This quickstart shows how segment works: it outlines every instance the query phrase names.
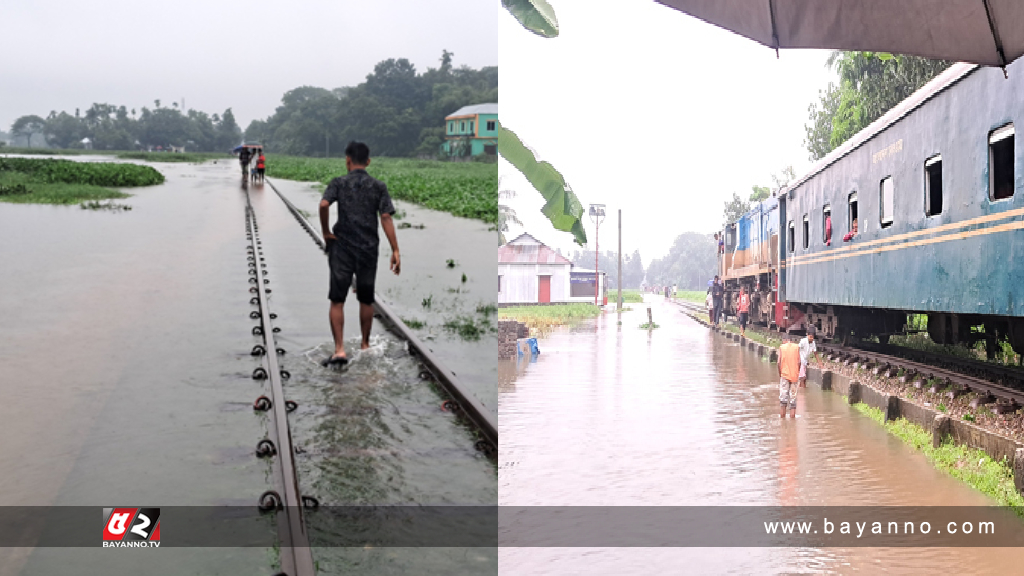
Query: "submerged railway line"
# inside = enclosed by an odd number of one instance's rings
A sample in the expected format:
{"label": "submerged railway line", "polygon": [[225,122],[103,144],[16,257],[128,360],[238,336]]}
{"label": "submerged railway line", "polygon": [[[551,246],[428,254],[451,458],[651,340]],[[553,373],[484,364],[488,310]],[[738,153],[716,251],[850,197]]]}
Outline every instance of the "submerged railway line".
{"label": "submerged railway line", "polygon": [[[316,509],[320,503],[314,495],[302,493],[294,456],[296,452],[287,418],[297,407],[297,403],[287,397],[285,383],[291,376],[278,359],[286,353],[276,342],[275,335],[281,329],[273,324],[277,316],[271,310],[269,280],[257,218],[248,187],[243,187],[246,198],[246,215],[247,253],[252,310],[249,317],[257,322],[252,329],[253,335],[262,337],[263,343],[253,347],[251,355],[260,359],[252,374],[252,379],[269,383],[268,394],[258,395],[253,405],[255,411],[268,413],[268,437],[258,442],[255,453],[258,457],[270,459],[274,488],[263,493],[257,502],[261,511],[277,513],[276,521],[280,543],[281,575],[310,576],[316,573],[305,517],[307,511]],[[434,381],[447,397],[442,409],[451,412],[476,433],[475,448],[493,460],[497,455],[498,436],[496,418],[460,381],[456,373],[444,364],[405,324],[380,297],[375,295],[375,317],[406,343],[410,354],[418,358],[421,368],[420,379]],[[324,240],[297,208],[271,182],[266,182],[322,251],[326,248]]]}

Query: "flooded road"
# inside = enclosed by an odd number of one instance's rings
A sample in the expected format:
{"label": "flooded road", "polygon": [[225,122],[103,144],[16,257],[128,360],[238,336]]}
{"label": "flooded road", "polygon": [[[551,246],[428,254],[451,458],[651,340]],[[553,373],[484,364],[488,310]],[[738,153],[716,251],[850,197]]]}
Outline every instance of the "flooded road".
{"label": "flooded road", "polygon": [[[155,164],[168,180],[164,185],[130,191],[132,212],[88,211],[77,207],[0,204],[0,367],[0,428],[5,442],[0,443],[0,505],[157,506],[196,505],[254,507],[259,494],[273,487],[268,464],[253,455],[256,443],[267,434],[264,416],[253,413],[252,401],[267,390],[250,375],[259,362],[248,353],[259,340],[251,334],[245,234],[245,196],[239,185],[235,162],[194,165]],[[375,323],[375,350],[342,375],[315,365],[318,348],[329,342],[326,262],[271,190],[252,190],[272,288],[270,307],[277,314],[284,367],[294,374],[285,389],[301,406],[291,419],[294,440],[306,453],[298,457],[301,488],[326,504],[482,504],[497,501],[495,467],[473,449],[473,434],[439,409],[440,398],[421,380],[402,343]],[[146,574],[270,574],[276,551],[266,548],[223,549],[180,548],[155,554],[112,554],[98,547],[94,549],[0,549],[0,574],[112,574],[144,566]],[[359,550],[355,560],[313,534],[323,573],[372,571],[379,562],[398,567],[415,559],[402,549]],[[435,558],[434,564],[454,573],[468,569],[465,550]],[[473,557],[470,574],[496,570],[496,552]],[[348,340],[358,342],[353,323],[349,322]]]}
{"label": "flooded road", "polygon": [[[879,425],[849,407],[843,397],[812,387],[800,391],[796,420],[779,420],[777,368],[690,320],[662,298],[648,295],[646,305],[630,304],[634,311],[623,313],[620,327],[614,313],[557,331],[540,341],[541,355],[533,362],[502,361],[499,365],[499,424],[502,437],[499,460],[500,505],[506,506],[730,506],[993,505],[987,497],[941,472]],[[514,574],[789,573],[928,573],[1010,573],[1017,568],[1016,552],[1010,549],[927,548],[793,549],[749,548],[721,549],[673,548],[501,548],[501,571]],[[637,328],[645,319],[648,304],[659,327],[651,332]]]}

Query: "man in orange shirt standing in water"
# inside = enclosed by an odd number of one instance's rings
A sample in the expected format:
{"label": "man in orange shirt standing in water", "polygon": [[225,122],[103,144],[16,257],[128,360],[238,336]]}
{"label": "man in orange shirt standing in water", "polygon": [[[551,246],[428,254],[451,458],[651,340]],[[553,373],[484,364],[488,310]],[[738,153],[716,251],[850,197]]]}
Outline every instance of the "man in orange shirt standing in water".
{"label": "man in orange shirt standing in water", "polygon": [[746,291],[746,287],[741,287],[738,302],[738,318],[741,330],[741,336],[745,336],[745,326],[747,323],[749,314],[750,298]]}
{"label": "man in orange shirt standing in water", "polygon": [[780,401],[781,405],[780,418],[785,418],[787,405],[791,411],[790,416],[795,419],[800,361],[800,353],[799,346],[793,342],[787,337],[785,341],[780,347],[779,352],[778,367],[780,378]]}

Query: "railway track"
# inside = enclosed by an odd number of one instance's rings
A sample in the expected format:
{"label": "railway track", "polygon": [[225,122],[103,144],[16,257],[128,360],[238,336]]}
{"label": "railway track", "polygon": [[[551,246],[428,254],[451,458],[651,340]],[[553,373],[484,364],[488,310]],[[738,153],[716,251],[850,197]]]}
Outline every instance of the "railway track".
{"label": "railway track", "polygon": [[[497,456],[498,437],[496,417],[477,400],[462,383],[454,371],[447,367],[408,327],[379,294],[375,296],[376,317],[408,343],[410,353],[419,357],[425,373],[438,383],[450,398],[445,404],[446,408],[458,415],[475,429],[481,437],[476,443],[476,448],[492,458]],[[319,232],[309,222],[287,197],[282,194],[269,179],[265,181],[283,202],[294,217],[321,250],[326,250],[326,244]]]}
{"label": "railway track", "polygon": [[[254,409],[268,413],[268,436],[257,444],[256,455],[271,459],[274,488],[263,493],[259,499],[260,510],[277,513],[281,570],[277,576],[314,576],[315,569],[304,516],[306,510],[318,507],[319,503],[315,497],[301,493],[294,456],[295,452],[288,423],[288,415],[298,406],[285,396],[284,381],[291,375],[281,367],[278,356],[285,352],[278,347],[274,335],[280,330],[272,324],[276,316],[270,309],[267,273],[256,215],[246,187],[246,231],[249,244],[247,251],[249,265],[251,304],[257,307],[249,316],[258,322],[253,328],[253,334],[262,337],[263,343],[254,347],[251,354],[260,357],[260,366],[253,371],[253,379],[268,382],[269,395],[260,395],[254,403]],[[498,441],[496,421],[489,411],[466,390],[455,374],[420,341],[377,294],[375,306],[376,317],[408,343],[410,353],[419,357],[424,370],[421,376],[432,378],[450,397],[444,406],[474,428],[480,436],[475,447],[491,458],[496,458]],[[322,251],[327,247],[324,240],[292,203],[269,181],[267,182]]]}
{"label": "railway track", "polygon": [[259,308],[249,315],[260,323],[253,327],[253,335],[262,336],[263,344],[254,347],[250,354],[261,357],[261,366],[254,370],[252,379],[269,381],[270,396],[260,395],[254,403],[255,410],[269,412],[268,426],[269,436],[257,444],[256,454],[260,457],[271,458],[275,489],[264,492],[259,499],[260,510],[276,511],[280,550],[281,573],[290,576],[314,576],[315,569],[303,515],[305,505],[314,508],[319,504],[314,497],[300,494],[294,457],[295,452],[288,423],[288,413],[297,406],[285,396],[283,382],[290,375],[279,365],[278,356],[283,350],[278,349],[274,335],[280,329],[272,325],[276,315],[270,312],[267,274],[256,216],[246,190],[246,229],[249,242],[248,253],[250,282],[254,284],[249,293],[256,293],[249,302]]}
{"label": "railway track", "polygon": [[[1024,373],[1014,368],[990,365],[980,361],[920,351],[900,346],[863,342],[852,347],[818,340],[818,349],[832,361],[868,370],[874,374],[895,377],[918,388],[944,393],[950,399],[972,392],[979,396],[971,402],[973,406],[994,404],[993,410],[999,414],[1016,411],[1024,405]],[[706,309],[700,305],[684,302],[676,302],[689,313],[707,314]],[[749,325],[748,330],[765,335],[778,337],[784,334],[761,326]]]}

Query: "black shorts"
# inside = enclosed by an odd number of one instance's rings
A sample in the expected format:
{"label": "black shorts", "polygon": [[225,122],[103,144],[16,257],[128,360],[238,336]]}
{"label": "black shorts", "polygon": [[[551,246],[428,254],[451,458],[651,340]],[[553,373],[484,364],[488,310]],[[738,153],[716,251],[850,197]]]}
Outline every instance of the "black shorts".
{"label": "black shorts", "polygon": [[330,271],[330,283],[329,298],[332,303],[344,303],[352,284],[352,276],[355,275],[356,291],[357,300],[362,304],[374,304],[375,279],[377,263],[377,256],[357,254],[351,250],[343,249],[336,240],[330,240],[328,244],[328,256]]}
{"label": "black shorts", "polygon": [[265,168],[257,168],[257,172],[258,176],[263,177],[265,174]]}
{"label": "black shorts", "polygon": [[748,313],[746,312],[740,312],[738,317],[741,328],[745,328],[746,323],[747,325],[748,317]]}

